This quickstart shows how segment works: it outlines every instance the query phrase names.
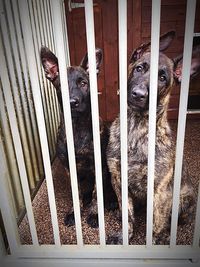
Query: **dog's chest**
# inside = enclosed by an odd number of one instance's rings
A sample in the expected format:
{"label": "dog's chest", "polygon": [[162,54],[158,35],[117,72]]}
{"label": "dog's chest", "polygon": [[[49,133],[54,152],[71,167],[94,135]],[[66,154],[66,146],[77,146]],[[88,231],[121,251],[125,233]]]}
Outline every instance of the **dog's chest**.
{"label": "dog's chest", "polygon": [[128,152],[129,164],[130,164],[134,161],[138,161],[142,163],[142,162],[146,161],[148,149],[148,122],[144,120],[139,121],[137,120],[133,117],[132,116],[128,122]]}
{"label": "dog's chest", "polygon": [[[87,165],[93,161],[93,140],[91,126],[90,128],[88,124],[85,125],[85,127],[83,123],[82,126],[73,124],[73,130],[74,144],[76,160],[77,165],[81,168],[85,168],[85,165]],[[66,133],[65,128],[64,121],[62,118],[58,133],[57,144],[57,153],[58,157],[62,160],[63,164],[67,166],[68,168],[68,157],[67,146]]]}
{"label": "dog's chest", "polygon": [[78,128],[78,127],[74,129],[74,138],[75,150],[76,154],[82,154],[87,155],[89,152],[89,154],[93,152],[93,140],[92,131],[87,127],[83,128],[83,127]]}

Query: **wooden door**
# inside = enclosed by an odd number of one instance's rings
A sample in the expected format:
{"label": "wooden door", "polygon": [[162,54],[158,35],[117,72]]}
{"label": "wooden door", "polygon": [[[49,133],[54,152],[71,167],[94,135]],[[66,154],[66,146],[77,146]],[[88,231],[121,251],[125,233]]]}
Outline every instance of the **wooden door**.
{"label": "wooden door", "polygon": [[[96,39],[96,46],[102,48],[104,57],[98,84],[99,90],[99,94],[100,114],[103,119],[107,121],[113,121],[116,117],[119,111],[119,100],[117,92],[119,88],[118,81],[118,15],[117,0],[94,0],[95,33]],[[128,57],[130,56],[133,50],[142,43],[149,41],[151,30],[151,0],[128,0],[127,16],[128,24]],[[183,51],[183,47],[185,26],[186,4],[186,0],[179,0],[175,1],[171,0],[163,0],[161,8],[161,34],[170,30],[176,30],[176,37],[172,44],[166,52],[169,57],[173,58],[182,53]],[[69,43],[71,59],[71,64],[79,64],[83,56],[87,49],[85,27],[85,23],[84,8],[75,8],[69,11],[68,4],[69,1],[65,0],[67,23],[68,27]],[[176,119],[178,115],[178,110],[180,91],[180,85],[173,88],[169,106],[168,113],[170,119]],[[197,0],[197,7],[195,25],[195,32],[200,32],[200,0]],[[197,87],[195,95],[200,95],[199,90],[199,77],[196,81],[196,87],[191,83],[190,93],[192,88],[196,88]],[[84,1],[73,0],[73,2],[79,3]]]}
{"label": "wooden door", "polygon": [[[103,49],[103,61],[100,73],[98,79],[99,100],[100,116],[107,121],[113,121],[116,117],[119,111],[119,103],[118,90],[119,88],[118,81],[118,13],[117,0],[110,0],[106,1],[102,0],[94,0],[95,37],[96,47]],[[65,3],[68,33],[71,64],[75,65],[79,64],[83,56],[87,50],[85,21],[84,8],[80,7],[69,9],[69,1],[66,0]],[[140,44],[140,38],[141,28],[140,24],[141,18],[141,1],[136,1],[128,0],[128,55],[129,57],[133,48]],[[73,3],[83,3],[83,1],[76,1],[74,0]]]}

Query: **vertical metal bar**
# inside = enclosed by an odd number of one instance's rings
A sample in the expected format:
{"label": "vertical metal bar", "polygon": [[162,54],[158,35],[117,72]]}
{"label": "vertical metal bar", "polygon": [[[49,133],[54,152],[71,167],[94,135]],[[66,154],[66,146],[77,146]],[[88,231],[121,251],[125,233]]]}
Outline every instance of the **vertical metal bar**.
{"label": "vertical metal bar", "polygon": [[122,199],[122,220],[123,242],[124,245],[128,245],[129,240],[128,237],[128,164],[127,141],[127,85],[127,1],[119,0],[118,3],[118,12],[119,34],[119,78],[120,86],[119,84],[120,92],[120,122],[121,152],[121,177]]}
{"label": "vertical metal bar", "polygon": [[86,28],[87,46],[88,52],[89,74],[90,83],[91,105],[92,114],[93,136],[94,149],[95,167],[95,172],[97,192],[98,213],[99,229],[100,241],[100,245],[105,245],[105,232],[104,209],[103,197],[102,174],[101,150],[100,138],[99,117],[98,97],[97,84],[96,67],[95,46],[94,25],[93,4],[93,0],[86,0],[85,3],[85,12]]}
{"label": "vertical metal bar", "polygon": [[6,161],[5,153],[3,145],[3,141],[0,133],[0,163],[1,161],[0,168],[0,174],[1,172],[0,179],[0,184],[1,182],[0,191],[0,207],[3,218],[5,230],[6,230],[6,234],[11,252],[12,255],[14,255],[17,249],[20,244],[20,242],[16,220],[12,206],[12,201],[10,197],[9,187],[8,185],[9,175],[7,166]]}
{"label": "vertical metal bar", "polygon": [[[55,151],[55,146],[53,134],[52,115],[51,103],[50,96],[49,88],[51,87],[49,82],[45,79],[46,86],[44,87],[45,97],[47,108],[47,113],[49,130],[50,137],[49,141],[51,145],[50,155],[53,156]],[[37,0],[36,0],[37,10],[37,11],[39,15],[40,25],[41,34],[43,37],[44,42],[43,43],[42,45],[45,45],[50,48],[49,46],[49,42],[47,33],[47,29],[45,27],[44,10],[43,5],[43,1]],[[40,50],[40,47],[39,48]]]}
{"label": "vertical metal bar", "polygon": [[[19,48],[16,36],[16,30],[13,15],[12,17],[11,5],[10,1],[5,1],[5,4],[8,21],[8,26],[10,33],[11,46],[12,46],[14,58],[13,61],[16,74],[15,74],[17,78],[19,86],[19,91],[21,98],[21,112],[23,113],[23,117],[25,126],[27,133],[28,149],[30,152],[30,163],[32,166],[33,171],[33,175],[32,179],[34,185],[37,180],[39,180],[39,172],[36,157],[36,153],[34,144],[33,139],[34,141],[33,134],[31,124],[29,109],[28,105],[26,89],[23,80],[22,72],[21,59],[19,53]],[[29,177],[29,180],[31,180],[31,177]]]}
{"label": "vertical metal bar", "polygon": [[71,111],[69,99],[69,93],[67,73],[67,61],[65,51],[65,47],[63,35],[63,23],[61,15],[61,11],[63,7],[62,5],[62,1],[58,0],[52,0],[51,3],[52,10],[53,24],[55,39],[56,48],[59,65],[59,70],[61,86],[62,96],[64,115],[64,119],[67,131],[66,134],[67,140],[67,144],[69,163],[71,183],[73,203],[76,227],[77,243],[81,247],[83,244],[82,230],[81,221],[80,208],[78,188],[77,176],[75,156],[74,145],[74,141],[72,125]]}
{"label": "vertical metal bar", "polygon": [[[56,112],[55,99],[55,95],[54,93],[55,89],[51,83],[47,83],[50,85],[49,88],[50,99],[51,107],[51,112],[53,128],[54,140],[54,147],[55,147],[57,139],[57,129],[58,131],[57,125],[58,127],[56,120],[57,116]],[[49,20],[48,4],[46,0],[44,0],[43,3],[44,14],[46,29],[48,37],[49,48],[52,50],[53,50],[53,45],[52,40],[53,42],[51,35],[51,30]]]}
{"label": "vertical metal bar", "polygon": [[65,49],[66,57],[69,63],[69,65],[71,64],[70,61],[69,45],[68,39],[67,28],[66,17],[65,8],[65,4],[63,0],[62,19],[63,23],[64,35],[65,40],[66,40],[64,44],[65,44]]}
{"label": "vertical metal bar", "polygon": [[53,87],[49,84],[51,83],[46,80],[42,71],[42,67],[41,62],[39,56],[39,51],[41,47],[44,42],[44,35],[43,33],[41,24],[42,24],[41,20],[41,16],[39,16],[39,13],[37,7],[37,3],[38,2],[29,0],[28,2],[29,6],[30,17],[31,19],[33,36],[35,47],[37,64],[39,77],[40,85],[42,85],[43,90],[41,90],[44,109],[46,128],[47,126],[47,133],[48,141],[50,149],[50,153],[51,159],[55,154],[55,148],[56,134],[54,130],[53,135],[52,137],[51,134],[51,127],[52,123],[51,122],[52,110],[48,104],[52,102],[48,100],[48,94],[49,90]]}
{"label": "vertical metal bar", "polygon": [[154,184],[155,162],[155,152],[156,130],[156,122],[157,100],[157,93],[158,71],[159,49],[160,22],[160,12],[161,0],[152,0],[152,12],[151,35],[151,51],[150,74],[150,84],[149,107],[149,121],[148,144],[148,168],[147,191],[147,228],[146,245],[148,248],[152,246],[152,241],[153,219],[153,211],[154,189]]}
{"label": "vertical metal bar", "polygon": [[[48,104],[49,116],[49,123],[52,135],[52,139],[53,155],[55,154],[55,141],[57,136],[55,128],[54,112],[52,100],[52,92],[53,88],[50,82],[47,83],[47,88],[46,92]],[[43,30],[45,35],[46,43],[47,41],[46,45],[51,49],[51,44],[49,36],[49,29],[47,25],[46,9],[44,5],[44,1],[40,1],[40,7],[42,19],[43,25]]]}
{"label": "vertical metal bar", "polygon": [[31,30],[31,27],[28,9],[28,5],[27,0],[19,0],[19,7],[21,18],[23,33],[26,52],[29,65],[32,68],[29,68],[30,80],[32,85],[34,102],[35,103],[36,115],[38,124],[40,140],[42,152],[44,167],[45,171],[45,175],[47,183],[48,197],[51,215],[52,224],[54,236],[55,243],[58,247],[60,244],[60,240],[58,223],[54,191],[52,174],[51,169],[47,137],[45,126],[44,116],[40,91],[40,86],[37,73],[37,65],[35,55],[33,52],[34,48]]}
{"label": "vertical metal bar", "polygon": [[[28,217],[30,227],[32,239],[34,245],[38,245],[38,240],[37,235],[34,218],[31,200],[28,182],[28,179],[26,169],[24,156],[21,141],[18,127],[13,99],[10,86],[9,77],[7,72],[5,55],[2,52],[1,59],[0,70],[0,74],[2,81],[2,87],[7,89],[6,90],[5,99],[8,113],[8,117],[9,117],[13,141],[15,147],[15,151],[19,169],[25,203]],[[3,51],[3,45],[1,35],[0,33],[0,51]]]}
{"label": "vertical metal bar", "polygon": [[28,103],[30,110],[30,114],[31,118],[32,128],[34,136],[34,141],[36,148],[38,166],[39,166],[40,175],[43,174],[43,167],[41,153],[39,138],[35,113],[34,104],[33,104],[31,88],[29,81],[29,73],[28,75],[26,56],[25,57],[24,47],[21,29],[20,25],[19,12],[17,2],[13,0],[12,1],[13,16],[16,29],[17,39],[18,39],[19,51],[21,62],[23,77],[26,89],[28,99]]}
{"label": "vertical metal bar", "polygon": [[31,189],[34,189],[35,185],[34,177],[29,146],[27,135],[27,129],[25,124],[23,111],[22,106],[21,96],[19,93],[19,87],[18,78],[15,71],[15,64],[13,54],[13,50],[12,43],[10,38],[11,36],[7,22],[7,18],[6,13],[5,6],[1,0],[0,5],[0,10],[4,13],[1,17],[1,22],[2,40],[3,50],[6,55],[6,63],[7,61],[10,76],[12,92],[15,108],[17,119],[19,126],[19,131],[21,140],[22,138],[22,143],[23,151],[25,156],[25,160],[26,168],[29,179]]}
{"label": "vertical metal bar", "polygon": [[175,169],[174,176],[173,202],[172,210],[171,229],[171,233],[170,246],[172,247],[176,245],[177,226],[180,194],[181,179],[182,171],[182,167],[184,144],[185,132],[186,118],[188,97],[190,76],[191,59],[192,53],[193,38],[194,28],[195,14],[196,0],[192,1],[187,1],[187,7],[185,27],[184,49],[183,56],[183,64],[182,77],[181,88],[179,109],[177,134],[176,149]]}
{"label": "vertical metal bar", "polygon": [[[53,148],[53,141],[51,129],[50,124],[50,109],[49,105],[48,96],[47,92],[48,82],[44,76],[42,71],[42,75],[43,87],[41,91],[42,93],[42,99],[44,107],[45,121],[47,129],[48,145],[49,143],[50,150],[50,154],[52,158],[53,152],[52,154]],[[35,22],[38,35],[38,49],[35,47],[38,52],[38,56],[39,54],[39,50],[41,45],[47,45],[47,43],[45,37],[42,19],[40,7],[39,8],[40,1],[36,0],[32,0],[34,15]],[[38,62],[38,64],[40,64],[40,60],[36,62]],[[37,59],[38,59],[37,55],[36,58]]]}
{"label": "vertical metal bar", "polygon": [[51,34],[52,42],[54,50],[55,50],[55,40],[53,32],[54,33],[53,23],[52,10],[51,4],[51,0],[47,0],[48,2],[49,17],[50,21],[51,29]]}
{"label": "vertical metal bar", "polygon": [[[48,4],[49,22],[50,21],[51,37],[52,45],[54,52],[55,50],[55,44],[54,31],[52,19],[52,15],[51,0],[47,0]],[[57,100],[56,90],[54,90],[54,93],[55,105],[57,117],[56,116],[57,126],[59,126],[60,122],[60,115],[59,104]],[[70,66],[70,61],[69,64]],[[68,43],[68,40],[67,41]]]}
{"label": "vertical metal bar", "polygon": [[[50,0],[46,0],[46,4],[48,20],[48,25],[50,37],[51,45],[52,50],[55,51],[55,45],[53,33],[52,18],[50,6]],[[52,91],[53,103],[54,107],[54,111],[56,131],[57,131],[58,127],[60,122],[59,117],[60,114],[58,109],[57,96],[54,88],[51,85]]]}
{"label": "vertical metal bar", "polygon": [[15,214],[17,218],[19,213],[24,206],[24,202],[22,190],[21,186],[19,173],[14,149],[12,138],[9,121],[4,97],[2,85],[0,79],[0,126],[1,130],[2,138],[4,141],[5,153],[10,176],[11,179],[8,180],[11,192],[11,196],[13,196],[13,202],[15,210]]}
{"label": "vertical metal bar", "polygon": [[54,43],[52,30],[51,17],[49,2],[49,0],[44,1],[47,3],[45,4],[46,6],[47,22],[47,26],[48,28],[50,41],[51,45],[51,49],[53,49],[54,51],[55,46],[54,48]]}

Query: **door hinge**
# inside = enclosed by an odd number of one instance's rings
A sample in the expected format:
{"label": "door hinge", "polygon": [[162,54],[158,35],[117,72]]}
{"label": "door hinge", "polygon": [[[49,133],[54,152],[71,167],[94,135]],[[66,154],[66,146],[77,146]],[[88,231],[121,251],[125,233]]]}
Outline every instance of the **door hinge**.
{"label": "door hinge", "polygon": [[[68,4],[69,12],[73,11],[72,10],[72,9],[81,8],[85,7],[84,3],[77,3],[73,2],[70,0],[68,0]],[[98,4],[93,4],[93,6],[96,6]]]}

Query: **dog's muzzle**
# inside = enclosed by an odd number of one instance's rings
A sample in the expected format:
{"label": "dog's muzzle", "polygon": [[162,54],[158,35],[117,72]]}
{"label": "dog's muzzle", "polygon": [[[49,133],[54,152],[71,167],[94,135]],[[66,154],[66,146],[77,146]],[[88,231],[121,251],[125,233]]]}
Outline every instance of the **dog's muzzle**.
{"label": "dog's muzzle", "polygon": [[76,98],[70,98],[70,105],[72,109],[75,109],[79,107],[79,100]]}
{"label": "dog's muzzle", "polygon": [[146,107],[148,100],[148,88],[145,86],[137,86],[133,88],[132,89],[129,96],[129,103],[133,106],[140,109],[144,109]]}

